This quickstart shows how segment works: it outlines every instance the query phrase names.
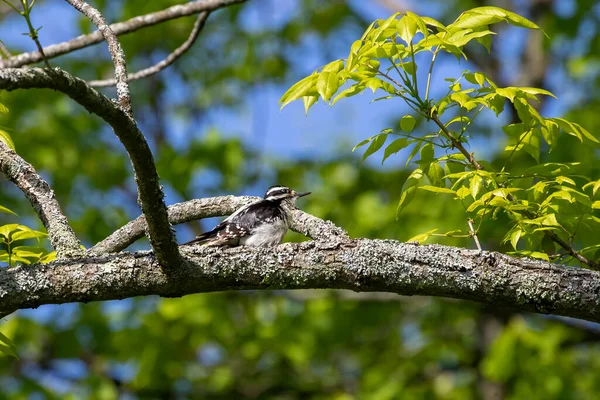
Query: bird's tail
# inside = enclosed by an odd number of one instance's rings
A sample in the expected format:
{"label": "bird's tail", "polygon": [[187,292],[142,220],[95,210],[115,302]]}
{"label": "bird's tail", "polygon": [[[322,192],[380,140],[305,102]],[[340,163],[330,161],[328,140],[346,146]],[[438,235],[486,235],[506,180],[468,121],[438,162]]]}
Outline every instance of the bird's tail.
{"label": "bird's tail", "polygon": [[207,232],[200,234],[190,241],[187,242],[180,245],[200,244],[208,242],[210,240],[213,233],[212,231],[208,232]]}

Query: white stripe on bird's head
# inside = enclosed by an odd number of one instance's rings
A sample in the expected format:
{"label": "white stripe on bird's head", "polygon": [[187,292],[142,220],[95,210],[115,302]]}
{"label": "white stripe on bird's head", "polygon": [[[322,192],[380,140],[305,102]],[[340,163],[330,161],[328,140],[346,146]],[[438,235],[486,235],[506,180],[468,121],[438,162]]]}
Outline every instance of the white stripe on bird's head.
{"label": "white stripe on bird's head", "polygon": [[293,192],[289,187],[279,185],[275,185],[268,188],[263,199],[272,201],[276,200],[280,200],[288,198],[293,197]]}
{"label": "white stripe on bird's head", "polygon": [[289,199],[294,199],[305,196],[312,193],[311,192],[299,193],[285,186],[279,185],[275,185],[266,190],[264,198],[266,200],[273,201]]}

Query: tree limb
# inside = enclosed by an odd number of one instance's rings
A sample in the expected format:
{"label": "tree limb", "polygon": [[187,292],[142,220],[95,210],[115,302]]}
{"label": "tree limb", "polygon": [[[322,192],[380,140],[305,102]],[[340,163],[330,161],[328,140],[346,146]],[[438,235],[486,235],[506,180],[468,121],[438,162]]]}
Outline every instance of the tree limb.
{"label": "tree limb", "polygon": [[[124,53],[120,43],[103,16],[99,11],[82,0],[65,0],[76,9],[86,16],[98,29],[107,43],[109,52],[111,56],[114,66],[115,82],[117,94],[117,100],[122,111],[126,113],[129,117],[133,117],[133,112],[131,106],[131,99],[129,87],[127,79],[126,61]],[[40,48],[40,52],[43,56],[43,52]]]}
{"label": "tree limb", "polygon": [[231,290],[316,289],[347,289],[363,292],[390,292],[405,295],[428,295],[470,300],[521,310],[575,317],[600,322],[600,273],[585,269],[564,267],[537,260],[513,258],[499,253],[463,249],[437,245],[420,246],[389,240],[358,239],[332,247],[321,242],[288,243],[274,248],[255,248],[251,247],[223,248],[200,246],[186,246],[183,251],[186,260],[174,274],[167,275],[157,267],[157,261],[151,252],[121,253],[84,259],[55,261],[51,263],[0,269],[0,311],[5,312],[48,304],[110,300],[145,295],[159,295],[165,297],[179,297],[187,294]]}
{"label": "tree limb", "polygon": [[[247,204],[257,201],[259,197],[243,196],[239,197],[231,196],[223,196],[219,197],[198,199],[172,205],[168,207],[169,222],[174,225],[204,218],[228,215]],[[291,229],[315,240],[330,241],[337,239],[348,240],[347,233],[328,221],[324,221],[300,210],[287,210],[292,214]],[[121,251],[142,237],[146,228],[146,222],[143,215],[120,228],[90,249],[90,253],[97,255]]]}
{"label": "tree limb", "polygon": [[164,195],[159,184],[159,180],[153,156],[147,142],[134,121],[113,102],[86,84],[83,80],[74,77],[58,68],[51,69],[30,68],[32,69],[0,69],[0,88],[9,91],[32,88],[47,88],[56,90],[66,94],[90,112],[96,114],[110,125],[123,144],[129,155],[133,167],[135,180],[138,187],[141,208],[148,222],[148,234],[150,242],[160,264],[165,268],[175,268],[182,261],[168,218],[164,201]]}
{"label": "tree limb", "polygon": [[[163,22],[182,17],[197,14],[204,11],[210,12],[224,7],[245,2],[247,0],[197,0],[187,3],[175,5],[160,11],[135,17],[125,21],[109,25],[109,27],[117,36],[133,32],[143,28],[159,24]],[[83,48],[102,42],[103,38],[102,34],[98,31],[89,34],[80,36],[68,41],[48,46],[43,49],[45,56],[49,59]],[[42,61],[42,56],[39,51],[34,51],[17,55],[5,60],[0,60],[0,68],[14,68]]]}
{"label": "tree limb", "polygon": [[[189,36],[183,44],[177,48],[163,60],[152,66],[128,75],[126,80],[129,82],[145,78],[161,71],[171,65],[191,47],[198,37],[204,26],[209,14],[208,12],[203,12],[198,15],[191,32]],[[101,80],[89,81],[87,84],[93,87],[107,87],[116,85],[116,79],[107,79],[105,80]]]}
{"label": "tree limb", "polygon": [[24,193],[45,227],[52,247],[56,250],[57,258],[65,258],[78,257],[84,254],[79,240],[73,231],[56,198],[53,191],[46,181],[39,176],[31,164],[26,161],[0,140],[0,171]]}

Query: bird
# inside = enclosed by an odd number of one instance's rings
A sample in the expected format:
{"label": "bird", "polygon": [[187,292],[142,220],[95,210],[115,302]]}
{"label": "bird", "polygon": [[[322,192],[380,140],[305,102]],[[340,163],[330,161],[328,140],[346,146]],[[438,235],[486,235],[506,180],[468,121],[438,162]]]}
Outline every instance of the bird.
{"label": "bird", "polygon": [[281,243],[289,227],[289,216],[283,205],[284,201],[295,207],[295,201],[299,198],[311,194],[311,192],[299,193],[285,186],[275,185],[268,188],[262,199],[241,208],[236,211],[210,231],[201,234],[183,245],[196,244],[203,244],[209,246],[245,246],[268,247],[275,246]]}

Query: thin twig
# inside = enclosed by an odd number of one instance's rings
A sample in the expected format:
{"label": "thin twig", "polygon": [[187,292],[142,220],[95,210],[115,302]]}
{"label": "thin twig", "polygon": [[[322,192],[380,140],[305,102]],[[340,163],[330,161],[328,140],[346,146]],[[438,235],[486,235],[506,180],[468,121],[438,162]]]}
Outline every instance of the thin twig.
{"label": "thin twig", "polygon": [[482,170],[484,169],[477,161],[472,154],[468,152],[461,142],[454,136],[440,120],[436,112],[434,112],[430,117],[438,126],[450,140],[453,146],[457,148],[466,158],[473,167],[478,170]]}
{"label": "thin twig", "polygon": [[30,6],[27,2],[23,2],[24,11],[21,15],[25,18],[29,31],[29,35],[36,45],[41,55],[43,61],[46,67],[50,69],[51,66],[45,54],[42,46],[39,40],[38,30],[33,27],[30,16],[31,8],[33,6],[33,2]]}
{"label": "thin twig", "polygon": [[482,249],[476,233],[473,226],[472,221],[470,218],[467,220],[470,232],[470,236],[473,238],[479,251],[482,251]]}
{"label": "thin twig", "polygon": [[[151,26],[174,19],[196,14],[205,11],[214,11],[220,8],[243,3],[248,0],[196,0],[188,3],[178,4],[159,11],[135,17],[125,21],[116,23],[110,25],[111,30],[117,35],[121,35],[133,32]],[[45,55],[49,59],[75,51],[104,41],[102,34],[97,31],[92,33],[80,36],[71,40],[48,46],[44,48]],[[14,56],[6,60],[0,60],[0,68],[14,68],[38,62],[42,60],[39,50],[34,52],[24,53]]]}
{"label": "thin twig", "polygon": [[116,36],[107,23],[105,19],[99,11],[82,0],[65,0],[89,19],[97,28],[107,42],[109,51],[113,60],[117,93],[117,100],[121,109],[130,117],[133,117],[129,87],[127,81],[127,76],[125,55],[119,42]]}
{"label": "thin twig", "polygon": [[[172,64],[188,50],[194,43],[202,30],[209,15],[209,12],[203,12],[198,15],[192,30],[189,36],[184,43],[171,53],[163,60],[156,64],[150,67],[128,75],[127,80],[129,82],[145,78],[155,74],[166,68]],[[116,79],[108,79],[106,80],[101,80],[89,81],[88,84],[93,87],[107,87],[116,85]]]}
{"label": "thin twig", "polygon": [[8,59],[13,56],[12,55],[4,43],[0,40],[0,53],[4,58]]}
{"label": "thin twig", "polygon": [[35,170],[32,165],[27,162],[0,140],[0,171],[23,192],[45,227],[52,247],[56,250],[57,258],[71,258],[83,255],[80,242],[70,226],[67,218],[62,211],[60,205],[56,199],[50,186]]}

